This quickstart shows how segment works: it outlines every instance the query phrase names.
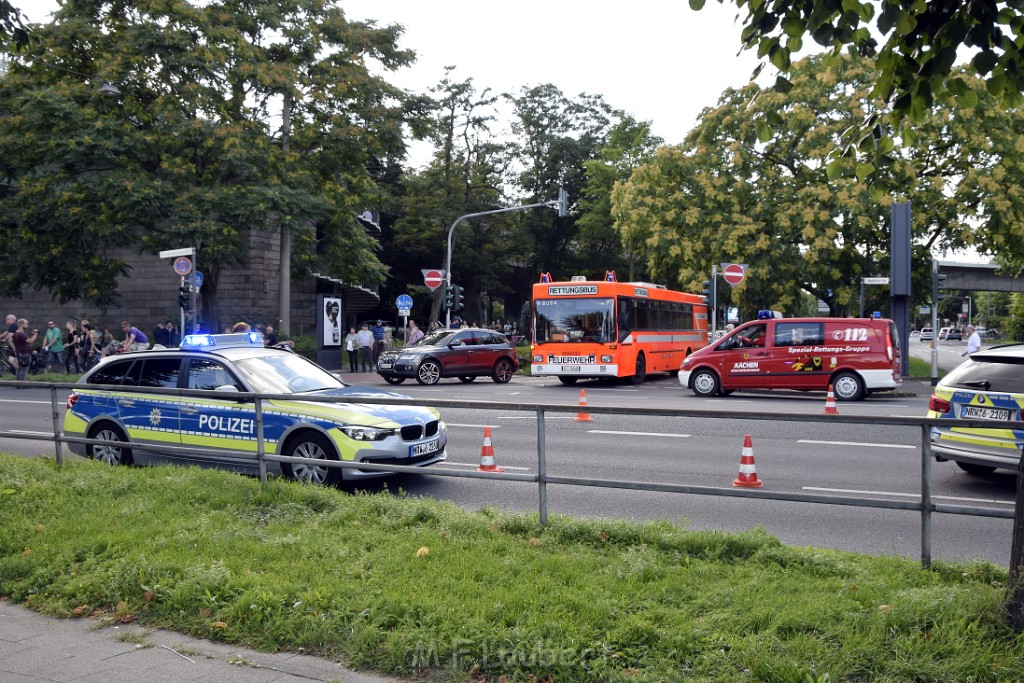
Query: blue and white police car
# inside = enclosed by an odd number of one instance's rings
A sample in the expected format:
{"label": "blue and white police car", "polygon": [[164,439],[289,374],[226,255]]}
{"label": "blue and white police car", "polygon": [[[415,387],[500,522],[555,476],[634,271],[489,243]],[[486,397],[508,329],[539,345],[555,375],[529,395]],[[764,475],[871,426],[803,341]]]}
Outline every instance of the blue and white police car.
{"label": "blue and white police car", "polygon": [[[133,448],[103,444],[68,444],[72,452],[112,464],[146,464],[152,462],[175,462],[217,466],[242,471],[256,467],[256,459],[238,455],[238,451],[257,453],[257,419],[255,401],[231,396],[240,392],[294,396],[290,400],[270,399],[262,401],[264,452],[309,459],[309,464],[280,463],[280,474],[302,482],[327,484],[385,476],[387,472],[317,465],[317,461],[330,460],[416,466],[425,466],[446,460],[447,430],[436,409],[417,406],[358,403],[360,398],[405,397],[395,393],[349,385],[316,364],[288,350],[264,347],[262,337],[256,333],[186,336],[179,348],[150,350],[108,357],[82,377],[69,397],[63,425],[64,436],[116,442],[133,442]],[[213,398],[167,393],[141,393],[139,387],[217,391]],[[351,400],[341,403],[304,401],[305,397],[343,397]]]}

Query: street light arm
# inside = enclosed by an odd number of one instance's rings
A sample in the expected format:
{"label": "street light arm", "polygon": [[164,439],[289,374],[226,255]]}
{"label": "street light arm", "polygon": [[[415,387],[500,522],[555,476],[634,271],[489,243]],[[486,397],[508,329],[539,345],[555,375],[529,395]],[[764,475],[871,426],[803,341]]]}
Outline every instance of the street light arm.
{"label": "street light arm", "polygon": [[[457,218],[452,224],[448,230],[447,239],[447,248],[445,264],[445,280],[446,288],[451,286],[452,281],[451,272],[451,265],[453,245],[453,237],[454,231],[458,224],[465,219],[476,217],[484,216],[548,206],[558,207],[559,200],[546,201],[532,204],[478,212],[463,215]],[[450,327],[450,322],[451,313],[449,308],[446,317],[446,327]]]}

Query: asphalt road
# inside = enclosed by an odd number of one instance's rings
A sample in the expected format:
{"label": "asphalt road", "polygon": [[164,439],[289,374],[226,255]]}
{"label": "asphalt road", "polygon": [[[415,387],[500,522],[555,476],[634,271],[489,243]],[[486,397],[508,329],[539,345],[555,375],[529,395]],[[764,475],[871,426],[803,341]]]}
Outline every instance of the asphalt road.
{"label": "asphalt road", "polygon": [[[574,412],[549,415],[545,426],[548,472],[554,475],[730,488],[737,475],[744,435],[751,434],[758,476],[767,490],[818,493],[897,500],[916,500],[920,485],[920,433],[914,428],[871,424],[874,417],[892,415],[922,416],[931,390],[928,381],[909,381],[897,396],[878,394],[863,402],[838,404],[841,415],[865,417],[866,425],[778,421],[594,414],[592,422],[576,422]],[[672,520],[696,529],[742,530],[760,526],[786,543],[916,558],[920,556],[920,513],[777,501],[552,485],[547,490],[549,513],[593,517]],[[511,403],[546,403],[579,407],[581,389],[586,391],[587,406],[634,406],[741,412],[821,415],[825,397],[820,393],[738,393],[728,397],[703,400],[682,389],[674,377],[651,377],[643,385],[585,382],[568,388],[555,381],[518,376],[505,386],[483,379],[467,385],[451,379],[428,388],[409,381],[395,389],[428,403],[437,399],[502,400]],[[470,470],[479,465],[484,426],[490,426],[497,464],[511,472],[536,472],[537,426],[534,413],[488,409],[444,408],[450,432],[449,461],[439,468]],[[537,484],[409,475],[398,476],[366,488],[396,490],[450,500],[470,510],[485,507],[537,514]],[[936,513],[932,519],[932,558],[954,561],[980,559],[1008,565],[1012,521]],[[937,501],[1012,510],[1016,483],[1011,473],[981,477],[965,474],[951,463],[933,463],[933,493]],[[21,391],[0,386],[0,429],[42,433],[51,429],[49,393],[41,388]],[[52,443],[0,439],[0,450],[28,454],[53,453]],[[359,374],[345,377],[357,384],[386,386],[377,375]],[[62,403],[67,391],[59,390],[56,397]]]}

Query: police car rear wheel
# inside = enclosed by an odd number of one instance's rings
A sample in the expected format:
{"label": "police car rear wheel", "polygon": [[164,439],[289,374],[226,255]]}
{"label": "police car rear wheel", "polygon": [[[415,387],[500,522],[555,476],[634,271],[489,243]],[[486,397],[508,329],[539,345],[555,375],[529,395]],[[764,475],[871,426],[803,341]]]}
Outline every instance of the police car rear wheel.
{"label": "police car rear wheel", "polygon": [[402,383],[405,379],[404,377],[400,377],[387,375],[383,375],[384,380],[388,383],[396,385]]}
{"label": "police car rear wheel", "polygon": [[692,378],[691,383],[692,389],[695,394],[702,397],[712,397],[717,395],[720,391],[720,382],[717,375],[712,371],[707,369],[703,369],[695,372]]}
{"label": "police car rear wheel", "polygon": [[506,383],[510,381],[514,373],[513,364],[507,359],[499,359],[493,368],[492,378],[495,383]]}
{"label": "police car rear wheel", "polygon": [[417,381],[423,385],[431,385],[435,384],[439,381],[441,373],[440,367],[435,361],[430,360],[422,362],[417,371]]}
{"label": "police car rear wheel", "polygon": [[[94,444],[89,446],[89,453],[91,458],[105,463],[112,466],[120,464],[129,466],[133,461],[131,450],[127,448],[109,445]],[[105,424],[100,424],[91,429],[87,438],[105,441],[124,442],[128,441],[127,436],[116,426]]]}
{"label": "police car rear wheel", "polygon": [[993,473],[996,468],[990,466],[978,465],[969,463],[957,462],[957,466],[966,473],[978,475],[985,475]]}
{"label": "police car rear wheel", "polygon": [[835,399],[845,401],[854,401],[859,400],[863,397],[865,389],[863,381],[856,374],[848,372],[844,372],[835,377],[833,381],[833,387]]}
{"label": "police car rear wheel", "polygon": [[[310,463],[282,463],[282,469],[286,476],[300,483],[321,485],[339,483],[342,478],[341,470],[337,468],[331,468]],[[334,450],[325,437],[317,433],[302,434],[291,442],[286,454],[293,457],[307,458],[312,461],[319,460],[337,460]]]}

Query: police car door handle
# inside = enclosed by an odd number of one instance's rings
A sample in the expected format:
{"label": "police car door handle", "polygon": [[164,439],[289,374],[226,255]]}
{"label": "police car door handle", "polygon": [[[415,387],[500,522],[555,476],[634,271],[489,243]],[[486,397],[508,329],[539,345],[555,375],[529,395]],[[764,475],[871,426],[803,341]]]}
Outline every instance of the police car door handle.
{"label": "police car door handle", "polygon": [[198,409],[193,406],[180,406],[180,412],[187,414],[193,415],[199,413]]}
{"label": "police car door handle", "polygon": [[125,398],[119,398],[118,401],[118,405],[125,407],[135,407],[135,401],[131,399]]}

